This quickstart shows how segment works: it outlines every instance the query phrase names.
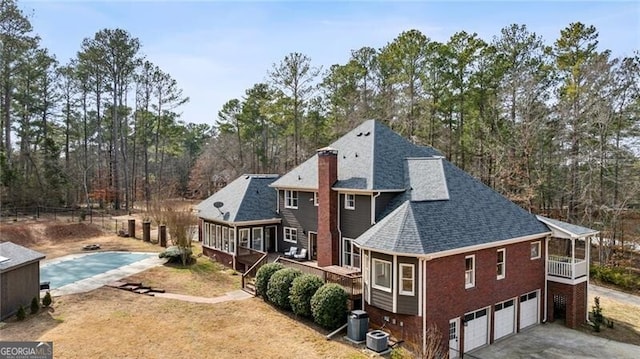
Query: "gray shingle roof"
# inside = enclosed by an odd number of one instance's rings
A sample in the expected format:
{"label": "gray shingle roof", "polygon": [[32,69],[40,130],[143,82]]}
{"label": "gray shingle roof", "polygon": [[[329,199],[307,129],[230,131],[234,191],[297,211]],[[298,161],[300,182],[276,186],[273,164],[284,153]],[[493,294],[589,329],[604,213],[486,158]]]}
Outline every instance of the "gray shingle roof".
{"label": "gray shingle roof", "polygon": [[5,272],[11,269],[36,261],[38,261],[45,258],[45,255],[36,251],[30,249],[10,242],[2,242],[0,245],[0,256],[7,259],[0,261],[0,273]]}
{"label": "gray shingle roof", "polygon": [[541,216],[537,216],[538,219],[543,222],[550,226],[555,227],[575,237],[581,237],[598,233],[598,231],[584,227],[576,225],[553,219]]}
{"label": "gray shingle roof", "polygon": [[[241,176],[196,206],[196,208],[199,212],[198,216],[205,219],[228,222],[238,222],[268,220],[278,220],[279,216],[276,212],[277,202],[277,191],[268,186],[279,177],[276,175],[264,175],[246,174]],[[219,210],[212,205],[216,202],[222,202],[223,206]]]}
{"label": "gray shingle roof", "polygon": [[442,160],[450,200],[432,201],[411,201],[410,190],[400,195],[390,203],[386,212],[381,215],[381,220],[354,241],[362,247],[383,251],[419,255],[428,254],[532,235],[550,233],[549,229],[534,216],[452,164],[446,160]]}
{"label": "gray shingle roof", "polygon": [[[369,119],[327,147],[338,149],[338,180],[334,188],[345,189],[368,190],[374,191],[381,190],[405,190],[404,172],[405,159],[409,157],[428,157],[440,155],[434,148],[414,145],[381,123]],[[317,190],[317,154],[283,176],[272,184],[272,187]]]}
{"label": "gray shingle roof", "polygon": [[409,158],[406,160],[407,166],[405,173],[406,181],[409,186],[408,191],[410,191],[412,201],[443,200],[449,200],[449,195],[441,157],[427,157],[423,158]]}

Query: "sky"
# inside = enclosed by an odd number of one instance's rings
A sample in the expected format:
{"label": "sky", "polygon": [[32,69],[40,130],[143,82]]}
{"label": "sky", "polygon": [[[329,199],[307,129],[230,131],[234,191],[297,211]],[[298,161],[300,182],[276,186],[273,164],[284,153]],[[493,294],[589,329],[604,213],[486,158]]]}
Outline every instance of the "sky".
{"label": "sky", "polygon": [[348,62],[351,51],[366,46],[381,48],[406,30],[417,29],[434,41],[445,42],[457,31],[475,32],[486,41],[490,41],[505,27],[514,23],[527,25],[529,30],[538,34],[549,46],[558,38],[561,30],[574,21],[596,26],[599,33],[599,50],[610,49],[614,56],[629,56],[640,47],[640,1],[425,1],[181,1],[173,0],[137,1],[19,0],[19,5],[30,17],[34,30],[41,38],[41,45],[49,49],[63,65],[76,55],[84,38],[92,37],[98,31],[105,28],[122,28],[141,41],[141,54],[175,78],[190,102],[179,109],[185,122],[214,124],[221,106],[230,99],[239,98],[256,83],[267,81],[269,70],[291,52],[299,52],[311,57],[312,65],[327,70],[332,64]]}

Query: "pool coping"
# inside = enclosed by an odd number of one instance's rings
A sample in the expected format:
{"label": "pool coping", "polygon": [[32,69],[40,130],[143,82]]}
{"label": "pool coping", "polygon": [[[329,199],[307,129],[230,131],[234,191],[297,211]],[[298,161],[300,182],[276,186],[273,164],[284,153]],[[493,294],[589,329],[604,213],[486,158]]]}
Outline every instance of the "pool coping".
{"label": "pool coping", "polygon": [[[78,253],[52,259],[44,262],[43,267],[48,265],[70,260],[78,259],[91,254],[100,253],[120,253],[143,254],[155,255],[145,259],[140,260],[124,266],[114,269],[71,283],[65,285],[55,289],[49,290],[50,294],[55,297],[66,295],[86,292],[97,289],[111,282],[116,281],[128,276],[133,275],[151,268],[165,264],[167,260],[157,256],[158,253],[152,252],[109,251],[93,251],[86,253]],[[46,293],[46,289],[40,293]]]}

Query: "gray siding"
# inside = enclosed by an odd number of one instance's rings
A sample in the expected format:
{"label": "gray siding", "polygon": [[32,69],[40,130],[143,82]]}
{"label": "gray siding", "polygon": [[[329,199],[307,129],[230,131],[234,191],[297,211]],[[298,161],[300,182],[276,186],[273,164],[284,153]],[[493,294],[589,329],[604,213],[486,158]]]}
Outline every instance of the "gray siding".
{"label": "gray siding", "polygon": [[371,227],[371,201],[372,197],[369,195],[355,195],[355,209],[353,210],[344,208],[345,194],[340,194],[339,200],[340,226],[341,232],[343,237],[355,239]]}
{"label": "gray siding", "polygon": [[376,207],[375,205],[376,214],[375,212],[376,217],[376,221],[378,221],[382,218],[380,218],[381,213],[385,210],[390,201],[398,195],[398,193],[393,193],[383,192],[377,197],[376,198]]}
{"label": "gray siding", "polygon": [[394,280],[397,276],[398,280],[398,284],[400,287],[400,264],[406,263],[414,265],[414,295],[412,296],[403,295],[399,294],[400,288],[398,288],[397,301],[397,313],[417,315],[418,311],[418,289],[419,285],[418,280],[418,262],[417,258],[409,257],[397,257],[397,261],[396,268],[394,271]]}
{"label": "gray siding", "polygon": [[278,238],[278,250],[282,252],[287,250],[295,244],[284,240],[284,235],[282,227],[287,227],[297,228],[298,241],[296,246],[299,248],[308,248],[308,232],[317,232],[317,223],[318,207],[314,206],[313,199],[313,192],[304,192],[298,191],[298,209],[284,208],[284,190],[278,190],[279,201],[279,209],[282,220],[282,225],[279,229]]}
{"label": "gray siding", "polygon": [[0,304],[0,320],[10,317],[16,313],[19,305],[23,305],[28,313],[32,298],[39,297],[40,280],[39,271],[39,262],[35,262],[0,274]]}
{"label": "gray siding", "polygon": [[[371,259],[370,263],[371,265],[370,272],[372,277],[371,280],[371,302],[370,304],[379,308],[389,311],[393,312],[393,300],[392,293],[390,293],[373,288],[374,277],[373,279],[373,259],[375,258],[391,262],[393,261],[393,257],[389,255],[379,253],[371,252]],[[393,292],[393,278],[391,284]]]}

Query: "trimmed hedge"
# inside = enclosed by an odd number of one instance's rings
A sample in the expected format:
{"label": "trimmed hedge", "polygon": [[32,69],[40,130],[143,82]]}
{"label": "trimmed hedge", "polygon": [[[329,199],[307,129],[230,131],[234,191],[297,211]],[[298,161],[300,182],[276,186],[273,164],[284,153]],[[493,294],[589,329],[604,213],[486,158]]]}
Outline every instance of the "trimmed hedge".
{"label": "trimmed hedge", "polygon": [[275,272],[284,268],[283,264],[277,263],[268,263],[259,268],[256,274],[255,286],[256,288],[256,294],[263,297],[263,299],[267,300],[267,294],[268,284],[271,277]]}
{"label": "trimmed hedge", "polygon": [[344,289],[339,285],[334,283],[328,283],[319,288],[310,300],[312,314],[314,321],[321,326],[330,330],[335,329],[346,322],[348,307],[347,301],[349,296]]}
{"label": "trimmed hedge", "polygon": [[284,268],[274,273],[269,280],[267,291],[267,296],[270,302],[271,302],[281,309],[289,310],[291,307],[289,299],[289,295],[292,284],[292,281],[303,274],[300,270],[293,268]]}
{"label": "trimmed hedge", "polygon": [[631,291],[640,290],[640,276],[622,267],[613,267],[594,265],[590,265],[590,274],[591,278],[605,283],[612,284],[622,289]]}
{"label": "trimmed hedge", "polygon": [[312,317],[310,300],[318,289],[324,284],[322,280],[315,275],[309,274],[305,274],[298,277],[293,280],[289,296],[290,304],[293,312],[297,315],[308,317]]}

